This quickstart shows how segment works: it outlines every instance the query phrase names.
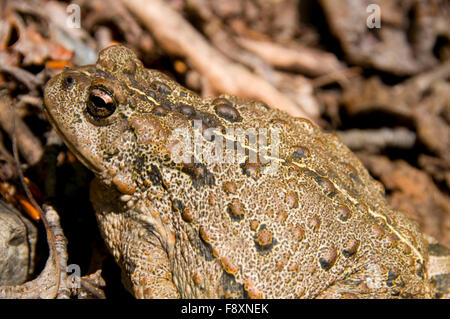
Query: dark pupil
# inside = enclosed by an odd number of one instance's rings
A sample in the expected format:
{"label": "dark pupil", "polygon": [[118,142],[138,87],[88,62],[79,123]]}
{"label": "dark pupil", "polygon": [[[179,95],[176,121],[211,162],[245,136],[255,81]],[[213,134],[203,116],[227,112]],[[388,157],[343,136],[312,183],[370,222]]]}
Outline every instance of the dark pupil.
{"label": "dark pupil", "polygon": [[109,93],[104,91],[100,89],[95,89],[91,91],[89,98],[87,111],[91,116],[98,118],[104,118],[108,117],[114,113],[116,107],[115,102],[113,98]]}

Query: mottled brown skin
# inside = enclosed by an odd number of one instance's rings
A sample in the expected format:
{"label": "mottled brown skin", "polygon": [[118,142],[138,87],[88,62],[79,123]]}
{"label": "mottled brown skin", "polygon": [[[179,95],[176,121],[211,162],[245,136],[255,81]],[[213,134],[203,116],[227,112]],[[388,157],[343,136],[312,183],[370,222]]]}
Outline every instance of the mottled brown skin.
{"label": "mottled brown skin", "polygon": [[[49,119],[74,154],[97,175],[91,186],[91,198],[103,237],[121,268],[126,287],[138,298],[352,298],[431,297],[433,293],[426,271],[428,252],[424,240],[415,223],[399,212],[392,210],[385,200],[383,187],[372,178],[357,158],[335,135],[325,133],[307,120],[295,118],[257,102],[245,102],[231,96],[212,99],[202,99],[159,72],[146,69],[130,50],[122,46],[112,46],[102,51],[96,64],[62,72],[48,83],[45,90],[45,104]],[[265,128],[276,127],[280,129],[279,168],[273,175],[263,173],[267,164],[259,163],[221,163],[175,164],[169,152],[177,142],[172,133],[175,128],[187,128],[192,132],[194,118],[210,127],[225,128]],[[96,109],[99,99],[106,104]],[[210,143],[205,133],[204,143]]]}

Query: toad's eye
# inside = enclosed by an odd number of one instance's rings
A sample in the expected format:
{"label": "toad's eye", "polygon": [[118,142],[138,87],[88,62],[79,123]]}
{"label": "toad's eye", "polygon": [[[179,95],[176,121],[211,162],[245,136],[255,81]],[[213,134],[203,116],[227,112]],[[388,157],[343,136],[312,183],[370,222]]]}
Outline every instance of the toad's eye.
{"label": "toad's eye", "polygon": [[89,98],[87,104],[87,112],[95,118],[103,119],[108,117],[112,115],[116,108],[116,102],[113,95],[108,91],[102,88],[95,88],[90,91]]}

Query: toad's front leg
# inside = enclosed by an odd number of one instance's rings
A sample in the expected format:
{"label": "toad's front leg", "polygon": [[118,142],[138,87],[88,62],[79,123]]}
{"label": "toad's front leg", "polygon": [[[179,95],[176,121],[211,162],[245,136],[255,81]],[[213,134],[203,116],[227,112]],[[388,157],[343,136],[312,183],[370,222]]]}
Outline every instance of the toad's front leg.
{"label": "toad's front leg", "polygon": [[94,179],[91,185],[90,194],[102,236],[107,246],[122,270],[122,281],[127,289],[137,298],[180,298],[180,294],[173,282],[170,262],[165,243],[166,239],[161,237],[161,233],[167,234],[158,219],[151,217],[151,207],[145,207],[149,212],[139,212],[135,206],[125,203],[121,194],[117,193],[114,189],[107,186]]}
{"label": "toad's front leg", "polygon": [[122,281],[127,289],[137,298],[153,299],[180,298],[178,291],[172,280],[172,273],[169,266],[168,256],[158,243],[156,238],[148,238],[146,242],[135,242],[129,243],[125,249],[121,254],[121,258],[117,261],[121,267],[122,271]]}

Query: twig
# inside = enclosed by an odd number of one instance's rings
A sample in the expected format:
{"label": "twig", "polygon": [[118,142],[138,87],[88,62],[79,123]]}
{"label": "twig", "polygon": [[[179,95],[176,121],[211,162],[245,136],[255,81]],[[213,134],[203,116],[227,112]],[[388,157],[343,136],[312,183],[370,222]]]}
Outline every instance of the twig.
{"label": "twig", "polygon": [[98,299],[106,299],[104,291],[101,287],[105,287],[105,282],[101,275],[101,270],[97,270],[96,272],[88,276],[80,278],[81,289],[78,289],[77,297],[82,299],[88,295],[90,295]]}
{"label": "twig", "polygon": [[436,67],[435,67],[428,71],[419,74],[406,81],[402,86],[410,88],[412,92],[413,90],[419,96],[426,90],[431,87],[431,85],[437,81],[444,80],[442,79],[450,78],[450,61],[448,61]]}
{"label": "twig", "polygon": [[30,91],[34,91],[39,83],[38,82],[35,75],[21,68],[7,65],[0,65],[0,72],[10,73],[8,74],[12,75],[26,86]]}
{"label": "twig", "polygon": [[388,128],[382,128],[380,129],[367,129],[363,130],[355,129],[337,132],[337,134],[348,147],[353,150],[358,150],[372,148],[379,149],[389,147],[394,147],[407,149],[413,147],[417,136],[412,132],[404,128],[398,128],[394,129]]}
{"label": "twig", "polygon": [[312,80],[312,84],[314,88],[318,88],[332,83],[337,82],[343,86],[350,84],[349,78],[355,77],[361,74],[362,70],[360,67],[351,67],[337,70],[333,72],[318,77]]}
{"label": "twig", "polygon": [[0,98],[0,125],[8,134],[12,138],[14,133],[13,122],[15,122],[16,128],[17,140],[18,148],[28,164],[33,165],[37,163],[40,159],[43,153],[43,148],[41,142],[34,135],[20,117],[15,114],[14,110],[9,106],[13,103],[10,99]]}
{"label": "twig", "polygon": [[302,73],[312,76],[319,76],[335,72],[343,68],[343,66],[333,54],[304,46],[298,46],[295,48],[291,48],[274,42],[254,40],[248,38],[240,37],[236,39],[238,43],[246,49],[260,57],[266,62],[275,67]]}
{"label": "twig", "polygon": [[229,27],[222,22],[220,18],[215,15],[211,8],[209,3],[205,0],[188,0],[186,4],[188,6],[188,10],[196,13],[204,22],[202,25],[202,31],[209,39],[214,46],[223,54],[232,60],[247,66],[257,74],[261,76],[272,84],[271,78],[273,77],[273,68],[267,63],[263,61],[260,57],[244,48],[237,43],[235,38],[229,30]]}

